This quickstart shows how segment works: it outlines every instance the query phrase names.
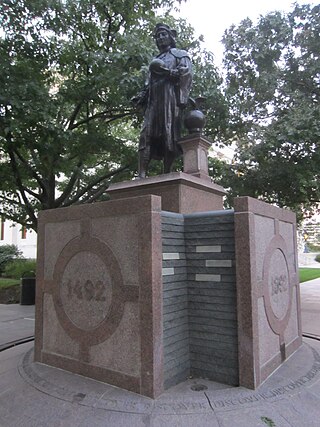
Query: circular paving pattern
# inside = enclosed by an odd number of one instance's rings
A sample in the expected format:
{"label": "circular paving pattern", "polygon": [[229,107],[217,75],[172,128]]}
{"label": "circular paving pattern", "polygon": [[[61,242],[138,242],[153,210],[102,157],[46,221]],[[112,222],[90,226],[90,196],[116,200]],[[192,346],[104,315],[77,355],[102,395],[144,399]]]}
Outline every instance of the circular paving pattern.
{"label": "circular paving pattern", "polygon": [[[88,407],[127,413],[146,414],[187,414],[220,412],[260,405],[264,402],[272,402],[281,399],[289,398],[320,379],[320,354],[314,347],[320,348],[318,341],[308,340],[308,344],[304,343],[291,358],[276,371],[264,384],[254,391],[239,387],[232,387],[201,379],[188,380],[168,390],[155,400],[61,370],[38,363],[33,362],[33,350],[28,351],[25,355],[19,368],[19,372],[26,382],[42,392],[62,400],[78,403]],[[302,371],[301,366],[306,368]]]}

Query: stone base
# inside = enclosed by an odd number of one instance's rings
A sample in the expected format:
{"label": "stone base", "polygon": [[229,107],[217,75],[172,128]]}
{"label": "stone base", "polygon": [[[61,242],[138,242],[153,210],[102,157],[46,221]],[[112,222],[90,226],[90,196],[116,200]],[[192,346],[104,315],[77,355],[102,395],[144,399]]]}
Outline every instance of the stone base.
{"label": "stone base", "polygon": [[255,389],[273,373],[302,343],[300,299],[296,243],[296,221],[294,213],[268,204],[249,197],[240,197],[235,200],[235,242],[238,319],[239,365],[239,385],[249,388]]}
{"label": "stone base", "polygon": [[255,389],[301,345],[301,318],[297,263],[295,214],[247,197],[235,199],[235,210],[221,211],[224,190],[220,187],[183,173],[175,173],[158,177],[112,185],[111,197],[121,199],[87,205],[44,211],[39,214],[35,347],[35,360],[59,368],[96,379],[155,399],[168,387],[192,376]]}
{"label": "stone base", "polygon": [[44,211],[39,214],[35,345],[35,360],[40,362],[117,386],[153,398],[161,394],[163,389],[162,289],[161,230],[161,199],[155,196],[144,196],[139,198],[105,202]]}
{"label": "stone base", "polygon": [[108,189],[111,199],[114,200],[152,194],[153,195],[161,196],[162,200],[162,210],[172,212],[185,214],[199,212],[218,210],[223,209],[223,197],[226,193],[222,187],[209,181],[181,172],[173,172],[175,173],[165,174],[159,176],[112,184]]}

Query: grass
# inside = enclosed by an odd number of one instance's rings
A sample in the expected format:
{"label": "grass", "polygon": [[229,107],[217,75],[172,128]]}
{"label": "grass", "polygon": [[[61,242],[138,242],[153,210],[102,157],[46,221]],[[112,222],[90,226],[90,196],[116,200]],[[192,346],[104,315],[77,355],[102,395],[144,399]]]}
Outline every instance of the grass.
{"label": "grass", "polygon": [[0,289],[3,288],[5,288],[16,285],[20,283],[20,281],[16,279],[2,278],[0,278]]}
{"label": "grass", "polygon": [[300,267],[299,272],[300,283],[318,278],[320,277],[320,268],[301,268]]}

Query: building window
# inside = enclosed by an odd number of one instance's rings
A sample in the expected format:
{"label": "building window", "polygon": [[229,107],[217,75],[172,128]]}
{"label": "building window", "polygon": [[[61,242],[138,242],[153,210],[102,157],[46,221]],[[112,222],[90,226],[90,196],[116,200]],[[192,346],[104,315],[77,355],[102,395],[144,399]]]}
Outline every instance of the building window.
{"label": "building window", "polygon": [[4,240],[4,226],[5,220],[2,218],[0,218],[0,240]]}
{"label": "building window", "polygon": [[26,239],[27,237],[27,230],[25,226],[23,226],[21,230],[21,237],[22,239]]}

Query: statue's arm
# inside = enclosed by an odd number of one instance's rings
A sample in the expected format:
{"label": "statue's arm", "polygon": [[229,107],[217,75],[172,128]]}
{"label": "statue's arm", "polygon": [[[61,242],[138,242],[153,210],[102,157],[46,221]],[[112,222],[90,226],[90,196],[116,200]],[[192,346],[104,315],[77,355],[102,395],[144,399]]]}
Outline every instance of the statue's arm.
{"label": "statue's arm", "polygon": [[181,57],[178,63],[177,68],[179,79],[178,81],[179,89],[178,105],[181,107],[185,107],[187,104],[192,83],[192,64],[190,58],[187,56]]}
{"label": "statue's arm", "polygon": [[132,104],[137,108],[145,107],[147,103],[149,90],[149,85],[146,85],[143,90],[133,97],[131,99]]}

